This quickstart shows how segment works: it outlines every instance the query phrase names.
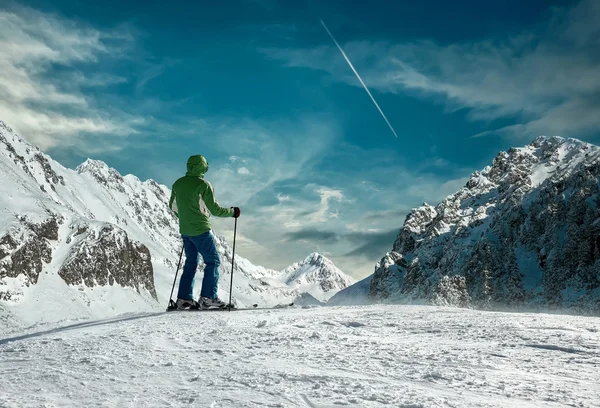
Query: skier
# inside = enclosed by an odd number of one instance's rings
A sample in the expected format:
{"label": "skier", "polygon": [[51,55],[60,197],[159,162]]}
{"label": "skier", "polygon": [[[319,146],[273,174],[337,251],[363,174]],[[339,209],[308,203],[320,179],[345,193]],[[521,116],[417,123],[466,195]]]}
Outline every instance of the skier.
{"label": "skier", "polygon": [[[201,155],[192,155],[187,162],[187,173],[173,184],[169,205],[179,219],[180,232],[182,237],[186,259],[184,265],[178,292],[177,308],[184,310],[216,307],[223,308],[227,304],[218,298],[217,293],[220,260],[209,220],[211,214],[220,217],[240,217],[240,211],[239,207],[224,208],[219,205],[215,199],[213,189],[210,183],[203,178],[209,167],[205,158]],[[205,264],[201,293],[199,301],[193,300],[193,287],[198,261],[198,252],[202,257]]]}

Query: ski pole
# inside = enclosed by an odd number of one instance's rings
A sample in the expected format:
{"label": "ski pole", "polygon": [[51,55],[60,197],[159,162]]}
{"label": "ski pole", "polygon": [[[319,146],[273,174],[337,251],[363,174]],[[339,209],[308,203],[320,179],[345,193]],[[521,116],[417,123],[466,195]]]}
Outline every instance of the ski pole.
{"label": "ski pole", "polygon": [[173,304],[172,296],[174,289],[178,272],[181,262],[184,249],[183,245],[182,248],[179,259],[176,271],[176,274],[173,283],[172,290],[170,296],[169,304],[167,310],[171,305],[172,302]]}
{"label": "ski pole", "polygon": [[231,277],[230,282],[230,286],[229,307],[229,311],[231,311],[232,301],[232,295],[233,277],[234,269],[235,249],[236,244],[237,224],[237,218],[235,218],[234,232],[233,245],[232,264]]}

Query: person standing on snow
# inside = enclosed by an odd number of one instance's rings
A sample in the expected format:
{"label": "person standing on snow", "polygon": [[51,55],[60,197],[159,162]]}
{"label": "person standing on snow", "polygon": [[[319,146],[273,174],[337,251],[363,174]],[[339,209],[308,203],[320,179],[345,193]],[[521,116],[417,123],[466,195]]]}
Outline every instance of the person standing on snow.
{"label": "person standing on snow", "polygon": [[[219,205],[215,199],[213,189],[210,183],[203,178],[209,167],[205,158],[201,155],[192,155],[187,162],[187,173],[173,184],[169,205],[170,209],[175,212],[179,220],[180,233],[182,237],[186,259],[184,265],[178,292],[178,298],[176,304],[178,309],[197,309],[215,307],[225,307],[226,305],[217,295],[220,259],[216,246],[209,219],[211,214],[218,217],[240,217],[240,211],[239,207],[224,208]],[[198,254],[202,255],[205,265],[200,298],[198,302],[193,299],[193,287],[198,261]]]}

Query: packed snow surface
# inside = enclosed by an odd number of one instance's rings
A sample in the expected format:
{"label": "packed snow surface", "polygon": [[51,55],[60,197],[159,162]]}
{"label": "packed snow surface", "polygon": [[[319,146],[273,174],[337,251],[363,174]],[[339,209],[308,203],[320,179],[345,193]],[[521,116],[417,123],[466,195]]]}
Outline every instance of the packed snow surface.
{"label": "packed snow surface", "polygon": [[63,327],[37,326],[26,332],[0,334],[0,407],[139,407],[143,406],[186,407],[411,407],[600,407],[600,319],[596,317],[517,313],[497,313],[459,309],[421,306],[371,305],[347,307],[298,308],[225,312],[188,312],[136,314],[105,320],[80,322]]}

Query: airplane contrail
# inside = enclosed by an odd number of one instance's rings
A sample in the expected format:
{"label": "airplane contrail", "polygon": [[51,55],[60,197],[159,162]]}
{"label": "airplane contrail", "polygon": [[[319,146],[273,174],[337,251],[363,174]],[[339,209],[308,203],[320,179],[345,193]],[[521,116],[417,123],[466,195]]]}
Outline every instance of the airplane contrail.
{"label": "airplane contrail", "polygon": [[364,88],[379,111],[389,127],[392,132],[397,139],[398,137],[396,132],[382,110],[371,93],[348,57],[333,35],[328,28],[322,19],[319,20],[337,47]]}

